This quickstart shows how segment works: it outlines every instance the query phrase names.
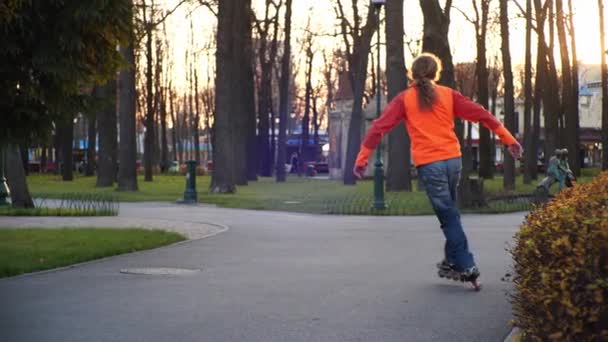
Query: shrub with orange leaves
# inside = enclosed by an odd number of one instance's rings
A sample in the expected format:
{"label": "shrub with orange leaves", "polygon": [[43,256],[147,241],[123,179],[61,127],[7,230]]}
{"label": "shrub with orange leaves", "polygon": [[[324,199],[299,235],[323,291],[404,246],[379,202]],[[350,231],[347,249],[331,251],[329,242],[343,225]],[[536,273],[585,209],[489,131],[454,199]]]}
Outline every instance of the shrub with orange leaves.
{"label": "shrub with orange leaves", "polygon": [[511,251],[514,261],[514,276],[515,290],[513,297],[514,324],[524,330],[524,341],[608,341],[608,172],[604,172],[589,183],[578,185],[560,192],[551,202],[537,208],[529,214],[520,232],[516,234],[516,243]]}

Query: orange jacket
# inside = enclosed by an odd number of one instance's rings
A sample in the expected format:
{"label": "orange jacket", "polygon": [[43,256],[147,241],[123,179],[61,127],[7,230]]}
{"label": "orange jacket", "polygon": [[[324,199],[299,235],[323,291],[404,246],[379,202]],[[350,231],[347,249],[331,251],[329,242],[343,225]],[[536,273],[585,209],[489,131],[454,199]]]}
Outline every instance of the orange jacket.
{"label": "orange jacket", "polygon": [[413,161],[416,166],[424,165],[437,161],[445,160],[461,156],[460,145],[454,130],[454,117],[458,117],[469,121],[480,122],[498,136],[505,145],[510,145],[518,142],[505,127],[490,113],[455,90],[444,86],[434,85],[437,95],[437,99],[430,110],[424,110],[419,107],[417,88],[413,86],[397,95],[389,104],[380,118],[375,121],[367,133],[356,161],[356,166],[366,166],[370,155],[385,134],[391,130],[404,119],[411,141],[411,149]]}

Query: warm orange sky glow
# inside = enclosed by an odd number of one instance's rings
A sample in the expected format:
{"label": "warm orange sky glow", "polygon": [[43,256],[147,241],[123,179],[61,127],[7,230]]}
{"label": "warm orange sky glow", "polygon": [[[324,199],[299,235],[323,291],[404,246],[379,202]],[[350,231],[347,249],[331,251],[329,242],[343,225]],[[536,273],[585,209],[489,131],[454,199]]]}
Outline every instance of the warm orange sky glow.
{"label": "warm orange sky glow", "polygon": [[[184,52],[190,42],[190,19],[187,15],[191,12],[195,33],[195,49],[199,50],[214,39],[213,31],[217,21],[206,8],[200,7],[193,11],[194,5],[184,5],[169,18],[167,25],[174,47],[175,80],[177,84],[183,84],[185,79]],[[578,0],[573,2],[575,14],[574,23],[577,39],[577,52],[579,60],[584,64],[600,64],[599,25],[597,2],[590,0]],[[337,25],[333,0],[317,1],[294,0],[293,35],[292,46],[297,61],[300,57],[298,54],[301,49],[299,40],[310,16],[311,28],[320,33],[330,34],[335,32]],[[459,11],[452,10],[452,21],[450,29],[450,41],[455,62],[474,61],[476,56],[473,25],[467,21]],[[510,3],[511,52],[515,65],[523,63],[524,51],[524,19],[518,18],[520,13],[514,4]],[[418,0],[405,0],[405,24],[406,40],[415,42],[421,38],[423,21]],[[496,56],[500,56],[500,41],[498,25],[488,31],[488,49],[487,56],[490,63]],[[341,38],[325,37],[317,37],[316,41],[319,50],[325,49],[331,50],[342,46]],[[466,13],[473,13],[470,0],[454,0],[453,4]],[[205,75],[207,66],[207,58],[201,54],[200,73]],[[262,13],[264,0],[253,0],[256,13]],[[411,51],[406,47],[406,63],[410,63],[412,59]],[[316,59],[315,67],[320,70],[322,59],[320,53]],[[165,0],[166,7],[172,7],[178,0]],[[497,14],[498,0],[493,0],[492,7]],[[533,51],[535,48],[535,37],[533,33]],[[524,7],[526,0],[518,0]],[[415,50],[416,46],[413,42],[410,46]],[[556,49],[556,57],[559,58],[559,53]],[[386,55],[382,51],[382,60]]]}

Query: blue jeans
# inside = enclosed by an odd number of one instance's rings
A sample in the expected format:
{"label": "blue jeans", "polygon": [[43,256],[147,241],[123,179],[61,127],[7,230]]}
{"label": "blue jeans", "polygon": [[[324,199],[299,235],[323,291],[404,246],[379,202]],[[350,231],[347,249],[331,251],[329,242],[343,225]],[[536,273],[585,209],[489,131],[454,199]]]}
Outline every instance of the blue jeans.
{"label": "blue jeans", "polygon": [[468,248],[468,243],[460,219],[460,214],[457,205],[457,189],[461,172],[462,166],[460,158],[454,158],[423,165],[418,167],[418,174],[425,188],[427,194],[438,219],[446,239],[445,248],[445,257],[447,261],[455,265],[458,270],[463,270],[471,267],[475,265],[474,259]]}

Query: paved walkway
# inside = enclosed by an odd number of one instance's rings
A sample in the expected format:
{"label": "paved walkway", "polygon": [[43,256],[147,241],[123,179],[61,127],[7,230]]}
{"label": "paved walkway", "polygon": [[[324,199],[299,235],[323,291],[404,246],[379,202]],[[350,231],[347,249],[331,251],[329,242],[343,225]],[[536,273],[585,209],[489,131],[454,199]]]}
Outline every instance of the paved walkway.
{"label": "paved walkway", "polygon": [[[214,237],[166,248],[112,258],[104,261],[61,271],[0,280],[0,341],[500,341],[508,332],[508,322],[511,316],[507,293],[511,285],[500,280],[509,270],[510,258],[505,249],[523,218],[523,214],[489,216],[468,214],[463,219],[482,272],[484,288],[480,293],[473,292],[465,285],[438,279],[434,264],[441,258],[442,236],[434,217],[341,217],[224,209],[201,206],[180,206],[162,203],[122,204],[119,219],[125,222],[167,222],[167,226],[178,231],[180,226],[217,224],[230,227],[227,231]],[[176,267],[201,269],[200,273],[187,276],[139,276],[120,274],[120,269],[130,267]],[[1,218],[0,225],[34,224],[30,218]],[[44,225],[59,223],[44,220]]]}

